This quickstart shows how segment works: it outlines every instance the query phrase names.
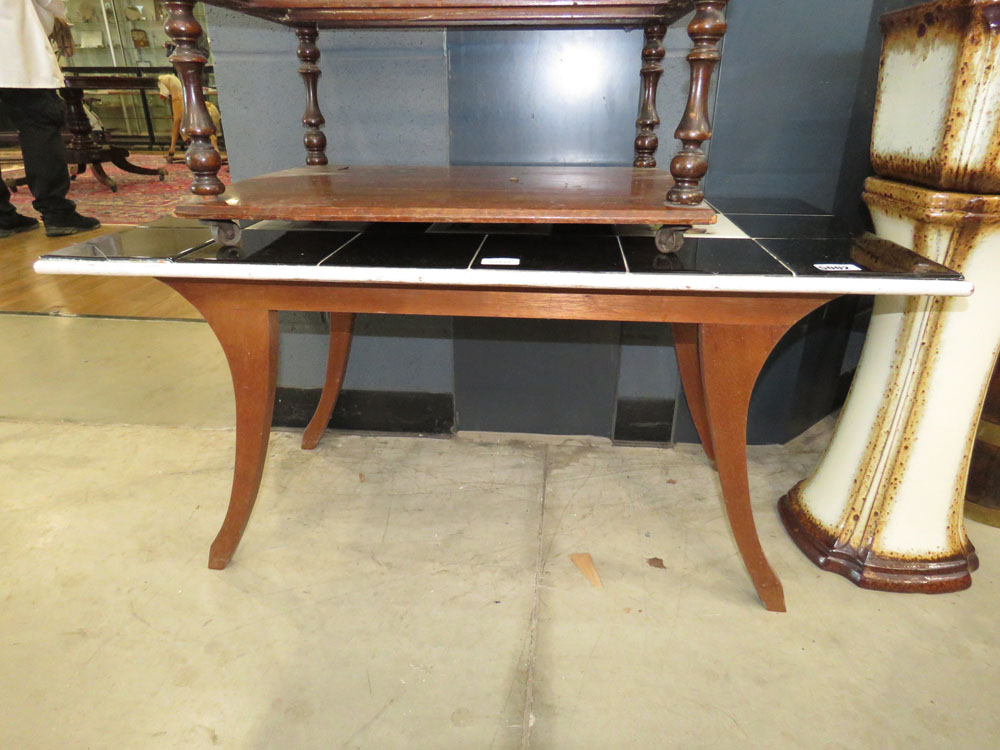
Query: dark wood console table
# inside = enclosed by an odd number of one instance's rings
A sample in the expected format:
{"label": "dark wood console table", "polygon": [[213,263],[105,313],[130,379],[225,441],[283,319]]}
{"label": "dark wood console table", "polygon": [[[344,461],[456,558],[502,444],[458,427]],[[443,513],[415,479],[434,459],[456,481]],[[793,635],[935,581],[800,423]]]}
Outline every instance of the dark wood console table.
{"label": "dark wood console table", "polygon": [[961,276],[900,247],[879,239],[771,240],[688,236],[678,254],[659,253],[651,232],[625,226],[536,227],[527,235],[505,226],[342,224],[316,230],[281,222],[264,222],[243,232],[239,247],[218,244],[196,221],[102,236],[42,257],[34,267],[42,273],[153,276],[172,287],[200,309],[221,343],[232,373],[236,403],[236,453],[233,485],[227,515],[209,553],[209,567],[219,569],[228,565],[245,530],[258,493],[267,450],[275,395],[278,348],[277,311],[323,311],[330,314],[331,326],[326,382],[315,414],[303,437],[303,448],[315,447],[330,420],[347,362],[355,313],[671,322],[685,390],[706,454],[716,462],[731,529],[759,597],[770,611],[784,611],[783,587],[768,563],[757,536],[750,501],[745,445],[747,409],[757,375],[775,344],[800,318],[840,294],[968,295],[972,288]]}
{"label": "dark wood console table", "polygon": [[129,151],[119,146],[97,142],[94,138],[91,125],[83,106],[84,91],[90,89],[157,90],[157,79],[118,75],[103,75],[81,74],[65,76],[66,86],[61,92],[67,106],[67,123],[71,136],[67,145],[68,163],[77,165],[77,175],[84,173],[89,165],[98,181],[113,192],[117,192],[117,183],[104,171],[103,164],[110,162],[123,171],[135,174],[159,177],[161,181],[165,178],[166,170],[162,168],[151,169],[128,162]]}

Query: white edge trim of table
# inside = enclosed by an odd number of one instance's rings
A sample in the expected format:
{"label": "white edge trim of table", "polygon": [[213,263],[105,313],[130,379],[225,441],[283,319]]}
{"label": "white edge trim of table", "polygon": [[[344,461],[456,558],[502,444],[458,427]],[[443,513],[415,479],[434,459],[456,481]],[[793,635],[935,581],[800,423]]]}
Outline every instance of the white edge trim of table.
{"label": "white edge trim of table", "polygon": [[653,274],[613,272],[540,271],[485,269],[429,269],[321,266],[304,266],[216,262],[177,262],[162,260],[97,260],[43,257],[34,263],[35,272],[48,274],[206,279],[242,281],[272,281],[368,284],[538,288],[575,290],[672,291],[739,293],[894,295],[967,296],[974,292],[971,281],[948,279],[905,279],[814,276],[723,275],[675,273]]}

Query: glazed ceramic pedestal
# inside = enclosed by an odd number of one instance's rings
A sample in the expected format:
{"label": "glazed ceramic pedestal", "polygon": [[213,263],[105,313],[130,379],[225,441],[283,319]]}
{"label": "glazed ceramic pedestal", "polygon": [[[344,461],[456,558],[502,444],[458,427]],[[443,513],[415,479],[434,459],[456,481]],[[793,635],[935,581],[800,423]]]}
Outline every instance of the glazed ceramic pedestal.
{"label": "glazed ceramic pedestal", "polygon": [[813,474],[778,501],[782,520],[799,547],[820,567],[844,575],[863,587],[891,591],[945,592],[967,588],[978,561],[964,528],[963,505],[969,463],[979,416],[1000,341],[1000,197],[947,193],[871,177],[863,197],[871,210],[877,234],[960,272],[976,286],[970,298],[878,297],[855,380],[828,450]]}

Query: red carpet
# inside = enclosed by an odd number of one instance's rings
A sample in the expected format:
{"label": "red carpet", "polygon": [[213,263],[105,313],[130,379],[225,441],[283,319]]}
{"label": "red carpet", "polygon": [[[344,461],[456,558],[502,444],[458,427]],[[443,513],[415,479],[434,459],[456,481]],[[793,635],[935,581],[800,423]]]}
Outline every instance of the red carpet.
{"label": "red carpet", "polygon": [[[104,165],[105,171],[117,182],[118,190],[115,194],[99,183],[89,169],[72,182],[68,198],[76,202],[80,214],[95,217],[105,224],[119,224],[140,225],[171,214],[174,204],[189,196],[190,174],[183,162],[167,164],[162,155],[148,154],[134,154],[128,158],[134,164],[152,168],[165,167],[168,173],[162,183],[158,177],[143,176],[123,172],[110,163]],[[12,195],[12,202],[19,211],[27,215],[38,216],[31,207],[32,196],[25,185]],[[218,176],[227,185],[230,181],[228,166],[224,165]]]}

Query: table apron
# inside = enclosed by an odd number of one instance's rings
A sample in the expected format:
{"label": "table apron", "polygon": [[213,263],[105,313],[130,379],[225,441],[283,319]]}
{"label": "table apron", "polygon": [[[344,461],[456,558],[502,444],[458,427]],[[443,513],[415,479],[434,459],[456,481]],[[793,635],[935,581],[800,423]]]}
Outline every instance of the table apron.
{"label": "table apron", "polygon": [[641,322],[712,323],[755,325],[784,325],[838,296],[830,294],[799,294],[663,291],[619,291],[555,289],[455,287],[450,286],[354,284],[159,278],[199,307],[220,305],[231,310],[267,310],[517,318]]}

